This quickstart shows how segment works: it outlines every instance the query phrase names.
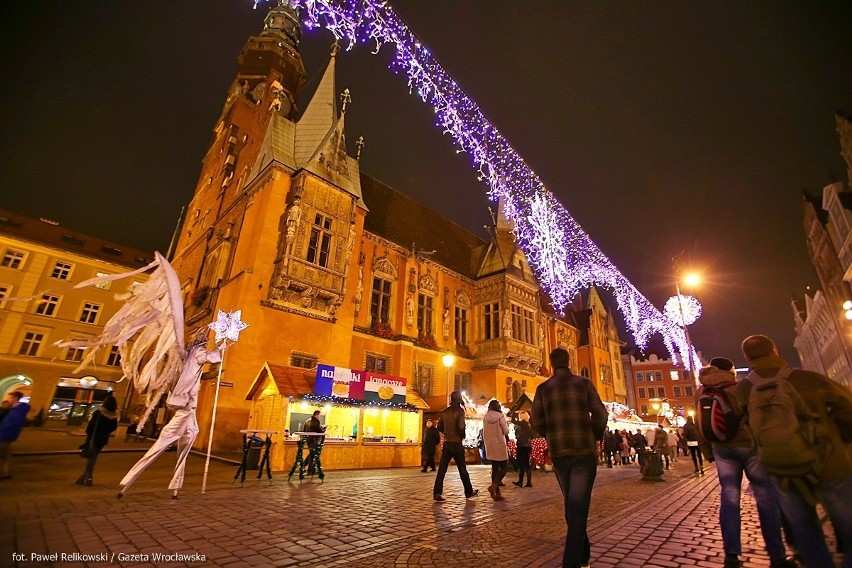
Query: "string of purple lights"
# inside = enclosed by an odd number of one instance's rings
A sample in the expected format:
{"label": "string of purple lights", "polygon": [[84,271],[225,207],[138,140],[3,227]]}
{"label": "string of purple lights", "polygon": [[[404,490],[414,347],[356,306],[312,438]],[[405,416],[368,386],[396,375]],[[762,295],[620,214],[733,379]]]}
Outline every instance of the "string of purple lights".
{"label": "string of purple lights", "polygon": [[685,362],[679,355],[692,352],[686,367],[701,363],[696,351],[688,347],[684,331],[677,322],[655,308],[612,263],[503,136],[408,28],[386,0],[288,0],[305,14],[308,28],[325,27],[339,40],[348,42],[347,51],[360,43],[373,43],[375,54],[386,44],[394,45],[397,51],[390,65],[393,71],[407,76],[409,90],[434,108],[437,126],[453,138],[458,152],[468,152],[481,180],[487,182],[489,199],[501,202],[504,215],[514,223],[514,234],[557,312],[561,313],[579,291],[593,285],[611,290],[637,345],[644,349],[653,333],[660,333],[672,358]]}

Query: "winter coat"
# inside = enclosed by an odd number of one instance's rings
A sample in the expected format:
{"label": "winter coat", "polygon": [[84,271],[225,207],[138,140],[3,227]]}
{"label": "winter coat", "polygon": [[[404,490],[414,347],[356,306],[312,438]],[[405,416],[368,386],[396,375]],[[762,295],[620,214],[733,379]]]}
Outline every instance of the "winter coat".
{"label": "winter coat", "polygon": [[94,412],[86,428],[87,440],[91,439],[91,445],[99,451],[108,444],[110,434],[117,429],[118,421],[117,413],[108,411],[102,407]]}
{"label": "winter coat", "polygon": [[516,423],[515,424],[515,431],[517,447],[531,447],[532,445],[531,441],[533,436],[533,431],[531,426],[528,421],[521,421]]}
{"label": "winter coat", "polygon": [[5,442],[11,442],[17,440],[26,422],[26,417],[30,409],[30,405],[20,401],[18,404],[10,408],[0,423],[0,441]]}
{"label": "winter coat", "polygon": [[668,448],[668,437],[666,432],[662,429],[658,427],[655,431],[653,446],[654,450],[662,450]]}
{"label": "winter coat", "polygon": [[462,405],[458,403],[453,403],[442,412],[439,431],[444,434],[444,443],[456,443],[461,444],[465,438],[465,411]]}
{"label": "winter coat", "polygon": [[423,451],[428,453],[429,455],[433,455],[440,441],[440,435],[437,427],[433,425],[432,427],[426,429],[424,434]]}
{"label": "winter coat", "polygon": [[505,418],[501,412],[493,410],[489,410],[485,415],[483,419],[483,439],[485,446],[486,458],[490,461],[504,461],[508,460],[508,454],[506,438],[509,431],[508,424]]}

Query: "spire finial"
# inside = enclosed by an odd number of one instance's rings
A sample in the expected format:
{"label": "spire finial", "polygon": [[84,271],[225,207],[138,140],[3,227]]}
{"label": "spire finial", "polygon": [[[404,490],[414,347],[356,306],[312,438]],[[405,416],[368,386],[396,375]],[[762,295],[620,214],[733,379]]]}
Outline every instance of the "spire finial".
{"label": "spire finial", "polygon": [[340,49],[340,46],[337,40],[337,39],[334,40],[336,41],[332,44],[330,53],[331,57],[336,57],[336,56]]}
{"label": "spire finial", "polygon": [[355,144],[356,148],[356,161],[360,160],[362,150],[364,146],[365,145],[363,136],[359,136],[359,138],[357,139]]}
{"label": "spire finial", "polygon": [[340,98],[342,105],[341,112],[345,114],[347,104],[351,102],[351,98],[349,89],[345,88],[343,92],[341,93]]}

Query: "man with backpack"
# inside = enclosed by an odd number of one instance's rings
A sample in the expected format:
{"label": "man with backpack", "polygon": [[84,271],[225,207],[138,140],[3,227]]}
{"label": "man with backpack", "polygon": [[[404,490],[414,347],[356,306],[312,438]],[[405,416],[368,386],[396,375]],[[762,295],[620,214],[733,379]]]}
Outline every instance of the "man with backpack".
{"label": "man with backpack", "polygon": [[745,408],[761,462],[771,476],[781,510],[792,528],[798,550],[808,567],[827,567],[834,566],[815,507],[817,500],[822,503],[834,527],[839,548],[844,552],[842,568],[852,568],[852,432],[852,392],[821,374],[788,367],[771,338],[763,335],[751,335],[742,342],[742,350],[752,371],[737,387],[737,399]]}
{"label": "man with backpack", "polygon": [[[736,397],[737,385],[734,363],[725,358],[717,357],[711,360],[709,365],[699,370],[700,386],[696,394],[698,435],[708,461],[715,461],[721,492],[721,503],[719,517],[725,555],[724,568],[736,568],[741,566],[739,556],[742,552],[741,537],[741,486],[743,474],[748,478],[756,502],[762,536],[773,568],[795,567],[797,563],[786,559],[786,552],[781,534],[781,518],[774,490],[769,475],[760,463],[750,433],[743,420],[743,407]],[[711,444],[711,451],[707,451],[707,443]]]}

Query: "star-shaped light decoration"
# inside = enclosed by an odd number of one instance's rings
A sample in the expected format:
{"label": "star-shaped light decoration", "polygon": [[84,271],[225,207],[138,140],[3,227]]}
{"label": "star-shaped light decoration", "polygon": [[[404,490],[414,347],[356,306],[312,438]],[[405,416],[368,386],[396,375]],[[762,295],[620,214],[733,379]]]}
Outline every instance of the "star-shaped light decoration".
{"label": "star-shaped light decoration", "polygon": [[207,326],[215,332],[215,340],[217,344],[225,340],[229,340],[237,343],[240,332],[249,326],[240,320],[241,316],[241,309],[229,314],[219,309],[216,321]]}

